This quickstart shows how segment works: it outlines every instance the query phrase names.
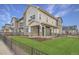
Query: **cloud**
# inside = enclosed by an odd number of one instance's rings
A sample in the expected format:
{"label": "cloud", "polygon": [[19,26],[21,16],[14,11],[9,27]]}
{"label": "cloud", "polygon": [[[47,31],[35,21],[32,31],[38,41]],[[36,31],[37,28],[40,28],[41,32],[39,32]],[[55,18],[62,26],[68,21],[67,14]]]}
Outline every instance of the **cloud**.
{"label": "cloud", "polygon": [[0,14],[0,21],[5,23],[9,23],[11,19],[11,15],[7,10],[3,9],[4,10],[0,10],[1,13],[2,11],[2,14]]}
{"label": "cloud", "polygon": [[2,9],[0,9],[0,13],[1,11],[0,16],[0,21],[4,23],[10,23],[12,14],[11,15],[10,11],[15,11],[13,12],[19,13],[19,11],[13,6],[15,5],[4,5],[4,8]]}
{"label": "cloud", "polygon": [[[58,4],[57,6],[56,4],[50,4],[50,5],[48,5],[47,9],[46,9],[49,13],[51,13],[51,14],[54,13],[54,11],[56,16],[63,16],[69,13],[71,11],[70,9],[72,9],[72,5],[71,4]],[[55,7],[57,7],[57,9]],[[57,10],[57,12],[55,12]],[[57,9],[58,9],[58,10]]]}
{"label": "cloud", "polygon": [[13,14],[11,14],[11,11],[16,13],[20,13],[21,12],[17,10],[14,6],[15,5],[3,5],[4,8],[0,9],[0,22],[3,24],[10,23],[11,19],[11,18]]}
{"label": "cloud", "polygon": [[60,17],[64,16],[70,12],[72,10],[68,9],[70,10],[59,11],[59,12],[54,15],[56,16],[62,16]]}
{"label": "cloud", "polygon": [[49,4],[46,10],[51,14],[54,12],[53,10],[55,6],[56,5],[51,4],[53,5],[50,4],[50,6]]}
{"label": "cloud", "polygon": [[61,9],[66,9],[72,6],[71,4],[60,4],[59,7]]}
{"label": "cloud", "polygon": [[73,5],[69,4],[62,4],[58,6],[60,7],[59,8],[60,10],[54,15],[57,16],[61,16],[61,17],[66,15],[72,11],[72,7],[71,6]]}

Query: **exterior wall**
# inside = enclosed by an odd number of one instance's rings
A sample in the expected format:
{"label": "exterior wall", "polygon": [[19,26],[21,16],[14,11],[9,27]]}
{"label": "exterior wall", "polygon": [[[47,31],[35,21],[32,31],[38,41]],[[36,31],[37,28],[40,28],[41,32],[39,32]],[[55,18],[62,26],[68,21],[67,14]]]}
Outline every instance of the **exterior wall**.
{"label": "exterior wall", "polygon": [[[33,7],[29,7],[25,13],[24,16],[24,22],[25,20],[24,25],[25,23],[24,30],[24,35],[28,35],[29,27],[31,25],[29,25],[31,21],[32,20],[38,20],[38,10],[37,9]],[[35,19],[33,19],[29,18],[32,16],[35,15]],[[29,22],[29,20],[30,20],[30,21]]]}
{"label": "exterior wall", "polygon": [[58,20],[58,33],[61,34],[62,34],[62,21],[60,17]]}
{"label": "exterior wall", "polygon": [[26,11],[23,16],[24,17],[24,21],[23,24],[24,22],[24,27],[23,32],[24,30],[24,35],[28,35],[28,28],[27,24],[28,24],[26,15]]}
{"label": "exterior wall", "polygon": [[23,31],[24,27],[24,20],[23,19],[18,22],[19,26],[17,27],[20,29],[17,29],[21,32],[25,32]]}
{"label": "exterior wall", "polygon": [[[39,14],[38,20],[41,24],[42,23],[48,24],[54,26],[56,26],[56,20],[53,18],[52,18],[44,13],[38,10],[38,14],[39,12],[38,16]],[[41,20],[40,18],[41,16]]]}
{"label": "exterior wall", "polygon": [[[48,25],[56,26],[56,20],[53,18],[52,18],[39,10],[33,7],[29,7],[27,10],[26,15],[26,22],[28,26],[30,25],[28,25],[30,21],[28,20],[30,20],[30,16],[35,15],[35,19],[31,19],[37,21],[41,23],[50,24]],[[41,20],[40,18],[41,16]]]}
{"label": "exterior wall", "polygon": [[[38,10],[37,9],[33,7],[29,7],[27,10],[26,15],[26,26],[30,26],[28,24],[31,22],[28,20],[38,20]],[[35,19],[31,19],[30,17],[32,16],[35,15]]]}

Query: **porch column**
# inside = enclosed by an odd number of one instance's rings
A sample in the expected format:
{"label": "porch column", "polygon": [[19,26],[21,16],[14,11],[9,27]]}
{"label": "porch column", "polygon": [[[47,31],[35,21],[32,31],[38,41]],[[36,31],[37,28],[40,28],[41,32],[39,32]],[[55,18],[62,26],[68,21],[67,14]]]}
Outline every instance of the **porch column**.
{"label": "porch column", "polygon": [[52,27],[51,27],[51,34],[52,36],[54,32],[54,28]]}
{"label": "porch column", "polygon": [[46,36],[46,26],[44,26],[44,36]]}
{"label": "porch column", "polygon": [[40,36],[42,36],[42,25],[40,25],[40,30],[39,28]]}
{"label": "porch column", "polygon": [[31,35],[31,27],[29,25],[28,29],[28,33],[30,37]]}

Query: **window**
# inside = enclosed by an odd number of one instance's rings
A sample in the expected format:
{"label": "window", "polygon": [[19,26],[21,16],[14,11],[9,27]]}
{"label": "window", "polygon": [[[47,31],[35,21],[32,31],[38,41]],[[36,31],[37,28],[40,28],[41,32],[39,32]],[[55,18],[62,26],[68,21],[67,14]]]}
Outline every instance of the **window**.
{"label": "window", "polygon": [[35,19],[35,15],[34,15],[30,16],[30,17],[29,21]]}
{"label": "window", "polygon": [[35,15],[34,16],[33,14],[32,19],[35,19]]}
{"label": "window", "polygon": [[35,19],[35,15],[33,15],[29,17],[32,19]]}

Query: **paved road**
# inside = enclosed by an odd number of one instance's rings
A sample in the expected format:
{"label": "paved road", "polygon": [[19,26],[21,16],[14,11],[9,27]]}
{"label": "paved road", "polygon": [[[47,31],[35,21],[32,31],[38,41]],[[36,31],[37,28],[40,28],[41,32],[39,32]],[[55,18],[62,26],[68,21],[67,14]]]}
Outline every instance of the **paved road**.
{"label": "paved road", "polygon": [[13,52],[11,51],[10,50],[1,39],[0,41],[0,55],[13,55]]}

